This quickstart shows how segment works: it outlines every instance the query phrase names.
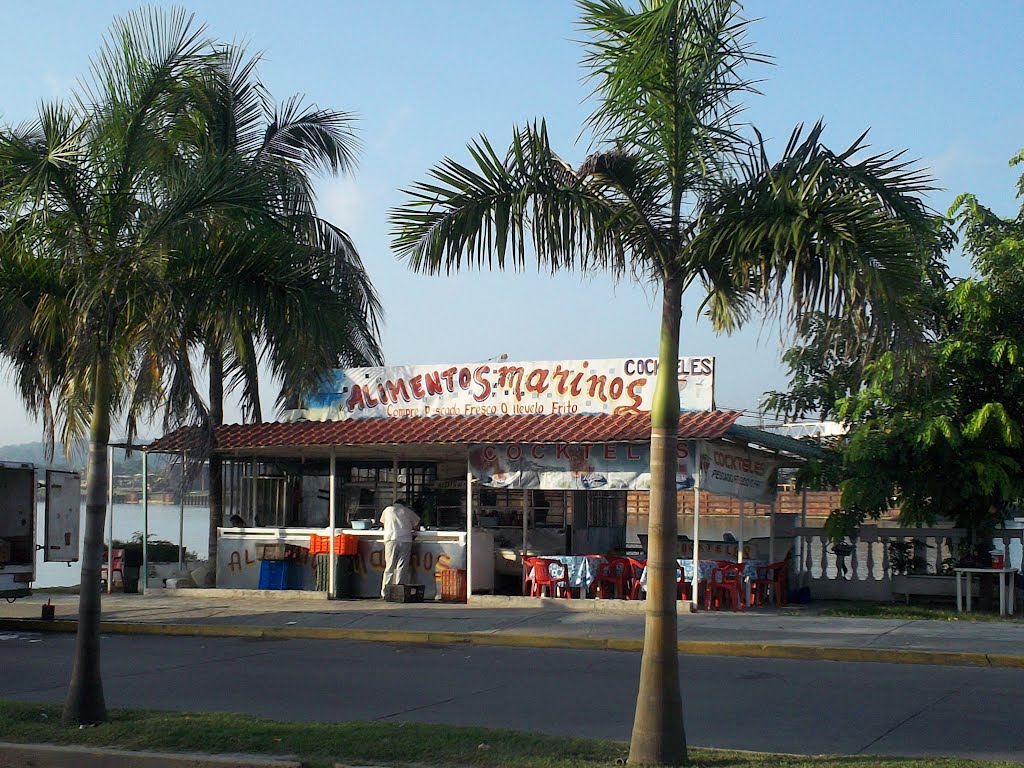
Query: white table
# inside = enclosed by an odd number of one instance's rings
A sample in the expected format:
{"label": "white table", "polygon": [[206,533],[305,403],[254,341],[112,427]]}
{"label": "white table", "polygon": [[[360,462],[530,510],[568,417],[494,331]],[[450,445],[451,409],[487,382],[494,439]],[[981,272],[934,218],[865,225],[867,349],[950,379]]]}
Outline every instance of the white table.
{"label": "white table", "polygon": [[963,613],[963,592],[961,584],[961,575],[965,577],[967,587],[966,592],[966,611],[970,613],[972,594],[971,583],[973,574],[992,574],[997,576],[999,584],[999,611],[1001,616],[1013,615],[1014,591],[1013,574],[1017,572],[1017,568],[1005,567],[1000,569],[977,567],[955,567],[957,610]]}

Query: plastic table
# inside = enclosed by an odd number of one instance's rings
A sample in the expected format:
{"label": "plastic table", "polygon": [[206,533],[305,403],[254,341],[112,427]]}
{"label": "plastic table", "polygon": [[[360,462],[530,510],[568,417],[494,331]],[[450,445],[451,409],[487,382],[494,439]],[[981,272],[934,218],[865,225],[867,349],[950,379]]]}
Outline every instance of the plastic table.
{"label": "plastic table", "polygon": [[[749,603],[749,580],[756,578],[757,568],[769,564],[765,560],[745,560],[743,574],[747,584],[747,598]],[[698,581],[705,582],[710,579],[711,572],[717,565],[716,560],[703,559],[698,562]],[[683,558],[677,558],[676,562],[687,582],[692,581],[694,564],[693,559]],[[645,566],[640,577],[640,583],[645,589],[647,577],[647,570]]]}
{"label": "plastic table", "polygon": [[[552,555],[537,555],[537,557],[558,562],[566,569],[570,588],[579,588],[582,599],[588,597],[590,588],[596,579],[599,565],[607,560],[601,555],[574,555],[554,554]],[[533,578],[533,569],[531,568],[528,578]],[[556,577],[560,574],[552,573]]]}
{"label": "plastic table", "polygon": [[1013,574],[1017,572],[1017,568],[1005,567],[1000,569],[979,567],[955,567],[957,612],[964,612],[963,591],[961,581],[961,576],[965,577],[967,586],[966,593],[966,612],[970,612],[972,596],[971,581],[974,574],[989,574],[996,575],[999,583],[999,606],[1000,616],[1012,615],[1014,597]]}

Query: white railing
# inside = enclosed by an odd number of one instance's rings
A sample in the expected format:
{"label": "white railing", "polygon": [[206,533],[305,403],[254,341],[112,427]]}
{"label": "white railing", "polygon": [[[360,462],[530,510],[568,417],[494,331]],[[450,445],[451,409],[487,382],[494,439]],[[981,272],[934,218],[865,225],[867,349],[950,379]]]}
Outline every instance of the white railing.
{"label": "white railing", "polygon": [[[795,584],[810,587],[812,597],[863,600],[891,600],[896,593],[905,593],[907,586],[903,576],[936,576],[948,574],[966,534],[965,529],[947,528],[884,528],[873,525],[863,525],[855,536],[847,539],[845,545],[835,546],[828,539],[823,528],[796,527],[793,547]],[[1015,542],[1024,547],[1024,529],[1004,529],[994,531],[995,550],[1003,549],[1005,563],[1019,562],[1019,558],[1011,558]]]}

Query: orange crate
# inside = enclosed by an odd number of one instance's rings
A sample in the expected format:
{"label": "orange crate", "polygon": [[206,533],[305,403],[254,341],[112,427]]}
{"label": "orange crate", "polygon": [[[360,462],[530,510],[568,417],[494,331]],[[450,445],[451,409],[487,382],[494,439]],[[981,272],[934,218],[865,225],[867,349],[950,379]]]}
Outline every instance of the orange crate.
{"label": "orange crate", "polygon": [[465,569],[441,569],[441,599],[445,602],[458,602],[463,603],[467,602],[467,573]]}
{"label": "orange crate", "polygon": [[[358,553],[358,537],[347,534],[336,534],[335,540],[334,555],[354,555]],[[329,554],[330,540],[330,536],[322,536],[315,534],[311,534],[310,538],[309,551],[311,555],[320,554]]]}
{"label": "orange crate", "polygon": [[314,534],[310,534],[309,550],[311,555],[321,554],[327,551],[326,543],[329,537],[325,537]]}
{"label": "orange crate", "polygon": [[[357,554],[358,546],[358,538],[347,534],[336,534],[335,539],[334,555],[352,555]],[[311,555],[320,554],[329,554],[330,540],[330,536],[322,536],[315,534],[311,534],[309,549]]]}

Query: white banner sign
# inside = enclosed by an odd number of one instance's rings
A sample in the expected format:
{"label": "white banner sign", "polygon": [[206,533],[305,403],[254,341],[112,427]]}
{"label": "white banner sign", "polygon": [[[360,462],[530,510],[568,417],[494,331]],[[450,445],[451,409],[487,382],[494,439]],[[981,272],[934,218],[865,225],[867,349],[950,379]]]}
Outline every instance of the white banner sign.
{"label": "white banner sign", "polygon": [[703,441],[701,445],[701,489],[714,493],[757,503],[770,503],[775,500],[777,487],[777,463],[764,453],[740,447]]}
{"label": "white banner sign", "polygon": [[[334,372],[323,391],[307,397],[308,408],[292,416],[321,421],[355,418],[545,414],[550,415],[589,414],[630,414],[650,412],[659,364],[654,357],[571,361],[495,362],[424,366],[342,369]],[[683,357],[676,372],[682,411],[705,411],[714,409],[714,357]]]}

